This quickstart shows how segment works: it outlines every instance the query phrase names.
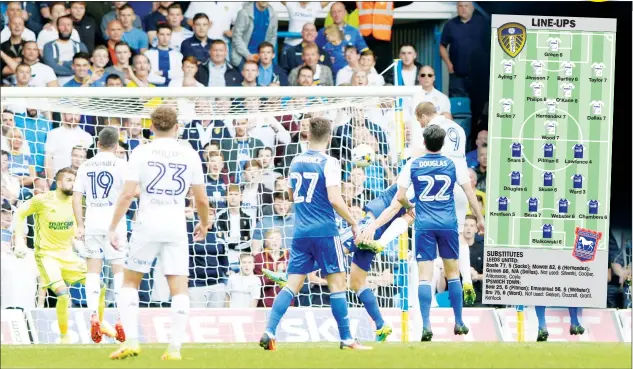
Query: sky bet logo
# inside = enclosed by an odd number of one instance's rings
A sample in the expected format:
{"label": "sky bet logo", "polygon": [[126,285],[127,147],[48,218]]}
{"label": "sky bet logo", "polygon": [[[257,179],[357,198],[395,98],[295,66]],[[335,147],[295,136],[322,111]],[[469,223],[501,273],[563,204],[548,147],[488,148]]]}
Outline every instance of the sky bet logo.
{"label": "sky bet logo", "polygon": [[547,27],[554,28],[552,27],[563,28],[567,27],[571,28],[575,28],[576,25],[575,20],[565,19],[548,19],[532,18],[532,26],[537,27]]}

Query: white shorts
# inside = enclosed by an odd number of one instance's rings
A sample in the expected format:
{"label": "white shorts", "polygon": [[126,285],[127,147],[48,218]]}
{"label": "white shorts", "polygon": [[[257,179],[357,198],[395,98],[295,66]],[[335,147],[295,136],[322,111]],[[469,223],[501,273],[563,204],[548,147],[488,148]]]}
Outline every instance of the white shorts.
{"label": "white shorts", "polygon": [[453,193],[455,202],[456,214],[458,225],[458,232],[462,234],[464,227],[466,214],[468,210],[468,200],[462,187],[455,185]]}
{"label": "white shorts", "polygon": [[140,236],[136,233],[133,233],[128,247],[128,251],[125,260],[125,265],[126,269],[142,273],[148,273],[155,259],[160,265],[165,276],[176,275],[188,276],[189,272],[189,249],[186,237],[182,242],[150,242],[144,241],[142,236]]}
{"label": "white shorts", "polygon": [[105,258],[106,260],[122,262],[125,256],[127,243],[127,237],[124,233],[119,235],[119,240],[124,247],[120,250],[114,249],[111,245],[108,235],[86,235],[84,238],[84,244],[86,252],[86,257],[94,259],[101,259]]}

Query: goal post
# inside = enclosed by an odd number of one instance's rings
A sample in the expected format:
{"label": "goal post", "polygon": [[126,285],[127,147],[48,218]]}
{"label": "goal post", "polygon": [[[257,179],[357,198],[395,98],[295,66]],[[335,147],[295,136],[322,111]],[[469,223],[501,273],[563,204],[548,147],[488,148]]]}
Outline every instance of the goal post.
{"label": "goal post", "polygon": [[[419,88],[396,86],[318,87],[160,88],[2,88],[0,102],[11,123],[2,123],[3,149],[10,152],[10,161],[19,154],[32,156],[37,178],[31,186],[20,186],[18,194],[9,199],[14,209],[34,194],[49,191],[53,177],[46,167],[46,158],[52,155],[65,155],[61,162],[74,165],[84,159],[71,159],[74,146],[84,146],[87,157],[95,153],[94,137],[103,126],[114,126],[121,131],[122,155],[129,155],[135,146],[151,140],[149,115],[160,105],[176,109],[181,127],[179,137],[199,150],[209,181],[207,193],[216,211],[215,246],[190,244],[190,289],[205,288],[194,308],[218,308],[213,312],[246,311],[238,308],[226,309],[231,292],[230,274],[240,274],[239,255],[246,252],[254,255],[255,273],[260,273],[262,268],[283,270],[292,236],[289,214],[276,218],[283,210],[284,197],[277,195],[287,174],[291,158],[306,149],[301,124],[307,117],[324,116],[333,122],[331,154],[341,160],[343,196],[358,219],[363,218],[362,207],[394,182],[405,157],[405,148],[414,136],[407,132],[412,111],[410,103]],[[368,283],[375,291],[380,307],[390,311],[385,318],[401,327],[392,339],[407,340],[411,329],[408,324],[408,239],[402,237],[389,245],[376,259],[369,272]],[[313,312],[328,305],[329,292],[318,274],[310,277],[294,302],[298,316],[315,316],[324,322],[330,311]],[[228,186],[235,183],[240,185],[241,200],[240,209],[246,216],[250,228],[243,234],[248,240],[238,240],[218,222],[231,207],[227,199]],[[168,306],[169,296],[162,271],[154,268],[141,285],[142,300],[146,307]],[[32,293],[27,310],[33,309],[30,325],[37,328],[40,342],[55,343],[55,309],[36,309],[36,290]],[[79,126],[92,135],[92,141],[70,146],[70,142],[52,132],[66,121],[67,114],[81,115]],[[367,340],[373,333],[373,326],[353,292],[347,296],[358,320],[355,333]],[[377,159],[365,168],[355,167],[351,161],[352,148],[365,143],[375,149]],[[277,291],[272,283],[261,278],[260,305],[270,306]],[[254,321],[247,336],[265,324],[266,308],[257,308],[247,313]],[[86,307],[80,286],[72,286],[73,308]],[[256,143],[248,147],[228,144],[244,131]],[[113,308],[111,271],[105,262],[103,277],[109,287],[108,306]],[[130,231],[136,219],[134,210],[127,214]],[[7,295],[2,289],[3,307],[15,297]],[[16,177],[32,175],[17,170],[9,174]],[[34,277],[23,267],[20,279]],[[49,295],[45,307],[53,306],[56,300]],[[290,328],[285,334],[290,340],[297,339]],[[313,327],[309,327],[311,341],[318,335]],[[90,318],[77,312],[70,319]],[[192,208],[187,215],[193,223],[196,219]],[[219,154],[219,165],[210,156]],[[78,321],[70,327],[86,326]],[[243,127],[236,126],[237,121],[245,123]],[[141,321],[147,323],[162,316]],[[275,238],[275,233],[280,235],[280,244]],[[230,341],[228,335],[219,339]],[[141,314],[151,314],[150,308]],[[48,142],[50,136],[57,142]],[[21,294],[31,294],[28,289]],[[339,220],[342,229],[346,225]]]}

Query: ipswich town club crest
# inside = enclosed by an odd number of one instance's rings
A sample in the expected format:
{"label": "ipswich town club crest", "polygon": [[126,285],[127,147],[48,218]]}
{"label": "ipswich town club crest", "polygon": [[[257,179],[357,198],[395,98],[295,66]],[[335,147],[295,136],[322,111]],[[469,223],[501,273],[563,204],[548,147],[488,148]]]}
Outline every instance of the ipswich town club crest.
{"label": "ipswich town club crest", "polygon": [[525,46],[527,35],[525,26],[515,22],[511,23],[506,23],[497,29],[499,43],[504,52],[513,58],[517,56]]}
{"label": "ipswich town club crest", "polygon": [[602,233],[600,232],[589,230],[584,228],[576,227],[575,234],[576,236],[574,244],[574,248],[572,254],[575,258],[582,262],[588,262],[594,260],[598,249],[599,242],[602,237]]}

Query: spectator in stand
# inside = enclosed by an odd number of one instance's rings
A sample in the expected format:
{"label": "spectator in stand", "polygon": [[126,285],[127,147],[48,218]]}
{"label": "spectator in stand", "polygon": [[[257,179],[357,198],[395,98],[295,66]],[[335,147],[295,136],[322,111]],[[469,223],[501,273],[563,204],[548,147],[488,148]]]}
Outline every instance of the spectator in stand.
{"label": "spectator in stand", "polygon": [[52,128],[52,122],[36,109],[34,108],[28,107],[25,114],[16,114],[14,118],[15,126],[23,130],[25,134],[25,138],[28,144],[29,151],[32,153],[35,164],[36,173],[43,174],[45,169],[45,145],[47,141],[47,134]]}
{"label": "spectator in stand", "polygon": [[262,285],[259,277],[254,274],[254,255],[243,253],[239,257],[239,262],[240,272],[229,275],[227,286],[227,296],[226,307],[236,309],[253,308],[257,307],[261,294]]}
{"label": "spectator in stand", "polygon": [[[345,18],[346,12],[345,5],[341,2],[335,2],[330,9],[330,14],[335,25],[343,32],[344,36],[343,38],[351,44],[355,46],[361,53],[368,48],[366,43],[359,31],[355,28],[345,23]],[[327,42],[325,35],[325,27],[319,31],[315,41],[320,47],[324,46]]]}
{"label": "spectator in stand", "polygon": [[235,184],[229,184],[227,191],[227,202],[228,208],[218,214],[217,225],[217,230],[226,243],[227,247],[229,265],[236,265],[239,261],[239,254],[243,252],[250,252],[251,248],[251,230],[252,226],[251,219],[241,208],[241,191],[239,185]]}
{"label": "spectator in stand", "polygon": [[207,195],[211,201],[215,203],[217,208],[225,209],[226,207],[227,184],[229,183],[228,177],[223,173],[224,169],[224,160],[221,153],[216,150],[207,150],[205,153],[205,161],[207,169],[205,180]]}
{"label": "spectator in stand", "polygon": [[31,67],[27,64],[22,63],[18,65],[15,75],[16,82],[15,87],[33,87],[30,83],[31,77]]}
{"label": "spectator in stand", "polygon": [[[8,57],[19,63],[22,52],[26,41],[22,37],[25,21],[20,17],[13,17],[10,21],[8,25],[10,32],[10,37],[0,45],[0,50]],[[2,70],[2,76],[4,77],[10,75],[8,68],[4,67],[8,71]]]}
{"label": "spectator in stand", "polygon": [[294,233],[295,217],[291,210],[291,204],[287,192],[275,192],[273,196],[273,213],[269,215],[264,215],[256,225],[253,234],[252,248],[255,253],[262,248],[264,236],[269,232],[274,229],[278,230],[281,234],[282,244],[282,249],[289,249],[291,245],[292,239]]}
{"label": "spectator in stand", "polygon": [[257,115],[258,112],[261,112],[261,100],[258,98],[248,98],[244,100],[244,106],[249,116],[249,126],[248,130],[249,136],[259,139],[267,147],[275,148],[279,144],[288,144],[291,140],[290,134],[282,124],[274,117]]}
{"label": "spectator in stand", "polygon": [[[157,2],[158,6],[156,10],[149,14],[144,20],[145,26],[147,33],[148,39],[150,42],[154,42],[159,24],[167,24],[168,8],[175,2],[171,1],[160,1],[162,2]],[[186,24],[183,20],[182,26],[186,26]]]}
{"label": "spectator in stand", "polygon": [[[183,41],[190,38],[194,35],[192,31],[182,26],[184,18],[182,9],[179,4],[175,3],[170,5],[168,9],[167,24],[172,30],[172,34],[170,46],[173,49],[180,52],[181,45]],[[152,39],[152,45],[154,45],[156,41]]]}
{"label": "spectator in stand", "polygon": [[[17,126],[16,125],[13,112],[6,110],[4,110],[2,114],[2,128],[0,136],[0,149],[10,152],[12,150],[7,135],[9,134],[9,130]],[[30,148],[28,145],[22,145],[22,153],[26,155],[31,155]]]}
{"label": "spectator in stand", "polygon": [[225,42],[221,40],[215,40],[211,43],[210,52],[210,59],[198,68],[198,72],[195,77],[198,82],[208,87],[215,87],[238,86],[241,80],[240,72],[226,61],[227,51],[227,47]]}
{"label": "spectator in stand", "polygon": [[72,1],[70,8],[70,14],[73,20],[74,28],[78,33],[80,39],[86,46],[91,53],[95,48],[97,37],[98,27],[94,18],[90,15],[86,14],[86,3],[82,1]]}
{"label": "spectator in stand", "polygon": [[261,280],[263,296],[259,303],[259,307],[271,307],[275,297],[282,289],[273,281],[263,275],[263,269],[267,269],[279,273],[283,273],[287,270],[287,266],[289,259],[289,250],[282,248],[282,235],[280,231],[276,229],[270,229],[265,235],[265,247],[264,251],[255,255],[255,275],[260,276]]}
{"label": "spectator in stand", "polygon": [[483,144],[487,144],[488,138],[488,130],[481,130],[477,135],[475,143],[477,148],[466,153],[466,158],[467,164],[469,168],[474,168],[479,165],[477,152],[479,147]]}
{"label": "spectator in stand", "polygon": [[[296,67],[303,65],[303,50],[306,45],[314,43],[317,35],[317,31],[316,26],[312,23],[306,23],[301,30],[302,40],[297,45],[285,48],[279,62],[281,68],[285,70],[288,73]],[[321,47],[319,48],[320,54],[318,63],[331,67],[331,60],[328,53]]]}
{"label": "spectator in stand", "polygon": [[109,74],[106,79],[106,83],[105,87],[124,87],[123,81],[119,75],[115,74]]}
{"label": "spectator in stand", "polygon": [[[106,32],[107,27],[112,21],[116,20],[120,20],[120,9],[128,2],[120,1],[118,2],[113,2],[114,9],[106,14],[101,18],[101,33],[107,40],[109,36]],[[142,29],[142,23],[140,17],[136,17],[133,21],[133,27],[140,29]]]}
{"label": "spectator in stand", "polygon": [[360,62],[361,67],[368,73],[368,85],[373,86],[383,86],[385,83],[383,76],[377,72],[375,68],[376,62],[376,56],[372,50],[368,49],[361,53]]}
{"label": "spectator in stand", "polygon": [[376,124],[367,119],[363,111],[358,109],[352,116],[347,123],[336,128],[333,135],[331,149],[335,157],[348,160],[351,158],[351,151],[356,145],[361,143],[370,144],[368,137],[372,136],[377,140],[378,148],[377,154],[388,155],[389,151],[387,137],[383,130]]}
{"label": "spectator in stand", "polygon": [[[281,3],[285,6],[288,12],[288,32],[298,33],[302,31],[303,27],[307,24],[314,24],[319,11],[329,5],[329,1],[314,2],[306,1],[302,1],[298,2],[294,1],[282,1]],[[287,48],[295,46],[301,43],[301,39],[291,38],[286,38],[284,42],[284,52]],[[314,42],[314,40],[310,40],[310,42]]]}
{"label": "spectator in stand", "polygon": [[257,54],[259,45],[263,42],[266,41],[274,45],[277,41],[278,21],[274,10],[267,1],[257,1],[253,3],[245,5],[238,13],[233,30],[231,57],[231,63],[235,66],[240,66],[245,61],[252,61],[257,62]]}
{"label": "spectator in stand", "polygon": [[[301,66],[299,69],[296,84],[298,86],[302,86],[306,87],[313,86],[314,78],[314,72],[311,67],[307,66]],[[306,104],[308,99],[304,99]]]}
{"label": "spectator in stand", "polygon": [[155,85],[149,82],[149,76],[151,72],[151,67],[149,59],[147,56],[140,54],[133,57],[133,73],[130,73],[130,77],[131,81],[125,87],[155,87]]}
{"label": "spectator in stand", "polygon": [[241,73],[242,77],[241,82],[235,86],[248,87],[255,87],[259,86],[258,81],[259,71],[259,67],[257,62],[251,61],[247,61],[243,64]]}
{"label": "spectator in stand", "polygon": [[[37,42],[39,49],[42,50],[46,44],[59,38],[59,35],[57,27],[57,20],[61,17],[67,16],[69,12],[64,2],[55,2],[50,7],[51,21],[45,25],[38,35]],[[71,40],[77,42],[81,41],[79,34],[73,27],[72,18],[68,18],[71,20]]]}
{"label": "spectator in stand", "polygon": [[[479,201],[482,211],[482,213],[485,217],[485,215],[486,207],[485,209],[486,201],[486,193],[476,188],[477,182],[477,174],[474,169],[470,168],[468,169],[472,187],[474,190],[476,196]],[[472,214],[472,209],[469,204],[469,206],[466,214],[468,215]]]}
{"label": "spectator in stand", "polygon": [[235,138],[225,138],[221,140],[221,149],[225,162],[228,166],[228,174],[232,177],[239,177],[240,173],[246,162],[256,157],[257,150],[265,146],[262,141],[257,138],[250,136],[248,128],[249,126],[249,120],[242,118],[234,120],[235,132]]}
{"label": "spectator in stand", "polygon": [[[0,32],[0,42],[4,42],[8,40],[11,36],[11,32],[9,26],[14,18],[19,18],[26,22],[30,19],[27,15],[26,20],[24,16],[25,13],[22,8],[21,2],[9,2],[7,5],[7,17],[8,21],[6,25],[4,26]],[[30,29],[22,26],[21,38],[25,41],[36,41],[36,34]]]}
{"label": "spectator in stand", "polygon": [[424,65],[419,70],[418,81],[422,88],[422,90],[414,95],[412,107],[412,116],[415,116],[415,110],[420,102],[431,102],[436,108],[437,112],[452,120],[450,99],[448,97],[434,87],[436,77],[434,69],[428,65]]}
{"label": "spectator in stand", "polygon": [[[26,154],[23,152],[24,138],[23,132],[20,128],[14,127],[8,130],[6,137],[9,143],[10,152],[9,161],[9,173],[18,179],[22,187],[27,187],[32,188],[34,179],[36,178],[35,164],[31,154]],[[24,199],[24,194],[20,197]]]}
{"label": "spectator in stand", "polygon": [[275,55],[274,50],[274,46],[265,41],[258,46],[259,62],[259,73],[257,79],[257,85],[262,86],[288,86],[288,77],[285,71],[277,65],[273,65],[273,59]]}
{"label": "spectator in stand", "polygon": [[209,17],[210,27],[208,31],[208,37],[212,40],[222,40],[226,43],[229,43],[232,36],[231,26],[235,23],[238,12],[243,8],[243,1],[219,2],[201,2],[195,1],[190,3],[185,14],[188,24],[193,27],[195,22],[194,21],[195,16],[200,13],[206,14]]}
{"label": "spectator in stand", "polygon": [[[186,140],[191,144],[192,148],[200,154],[203,159],[204,147],[213,140],[220,140],[224,138],[230,138],[231,136],[230,132],[227,128],[223,120],[218,119],[214,120],[206,119],[198,119],[186,124],[181,137],[182,140]],[[211,107],[211,102],[207,100],[196,100],[196,111],[210,111]]]}
{"label": "spectator in stand", "polygon": [[[319,48],[315,43],[304,45],[302,54],[302,58],[304,62],[303,66],[310,66],[314,73],[313,78],[313,85],[330,86],[334,86],[332,72],[330,68],[322,64],[318,64],[319,58]],[[298,66],[291,71],[288,78],[290,85],[296,85],[298,71],[302,66]]]}
{"label": "spectator in stand", "polygon": [[132,55],[132,51],[128,44],[122,41],[120,41],[115,45],[114,49],[116,57],[116,60],[113,65],[105,69],[105,73],[108,75],[117,75],[123,82],[126,86],[131,80],[131,68],[129,62]]}
{"label": "spectator in stand", "polygon": [[[37,87],[47,86],[48,87],[59,87],[56,75],[52,68],[45,64],[39,61],[39,50],[35,41],[26,41],[22,50],[22,63],[27,64],[31,67],[31,76],[30,85]],[[4,52],[0,52],[3,60],[7,65],[3,70],[3,75],[8,75],[4,73],[14,74],[17,68],[20,63],[7,56]]]}
{"label": "spectator in stand", "polygon": [[83,52],[79,52],[73,57],[72,68],[74,72],[73,79],[67,82],[63,87],[88,87],[92,86],[92,83],[101,78],[97,73],[90,74],[90,57],[87,53]]}
{"label": "spectator in stand", "polygon": [[364,168],[356,167],[352,167],[349,177],[349,182],[351,186],[352,203],[357,203],[362,208],[377,195],[370,190],[367,186],[371,179],[370,177],[369,182]]}
{"label": "spectator in stand", "polygon": [[[402,61],[402,73],[403,81],[405,86],[413,86],[419,84],[418,76],[420,71],[421,64],[416,61],[417,57],[417,52],[415,46],[410,43],[405,43],[400,46],[399,57]],[[393,73],[389,71],[384,75],[386,83],[394,84]]]}
{"label": "spectator in stand", "polygon": [[486,191],[486,185],[487,163],[487,144],[483,144],[478,147],[478,159],[479,165],[473,169],[477,175],[477,183],[475,188],[485,193]]}
{"label": "spectator in stand", "polygon": [[193,25],[194,35],[191,37],[186,39],[182,42],[180,51],[184,57],[193,56],[201,63],[206,63],[209,59],[211,45],[213,40],[208,37],[208,33],[210,25],[209,19],[207,15],[203,13],[198,13],[193,18]]}
{"label": "spectator in stand", "polygon": [[[116,45],[122,42],[123,32],[123,27],[120,21],[116,20],[112,20],[108,25],[107,31],[108,39],[106,43],[112,63],[114,65],[118,64],[118,58],[116,54]],[[129,59],[128,57],[128,64],[131,57],[131,53]]]}
{"label": "spectator in stand", "polygon": [[187,232],[189,240],[189,295],[192,308],[217,308],[224,307],[226,293],[225,288],[226,278],[228,270],[228,261],[224,242],[218,239],[218,231],[215,224],[216,214],[213,202],[209,202],[209,227],[204,241],[193,241],[193,233],[195,224],[199,222],[198,214],[194,212],[194,218],[187,221]]}
{"label": "spectator in stand", "polygon": [[72,19],[68,16],[62,16],[57,19],[57,29],[60,37],[56,40],[46,43],[43,49],[43,57],[44,63],[51,67],[57,76],[59,84],[63,86],[67,82],[73,78],[72,61],[73,56],[79,52],[88,52],[86,45],[71,39],[71,35],[73,30],[73,24]]}
{"label": "spectator in stand", "polygon": [[482,289],[483,285],[483,265],[484,247],[483,243],[476,240],[475,237],[477,233],[477,218],[473,215],[466,215],[464,226],[463,236],[469,248],[472,283],[477,295],[475,302],[475,306],[482,306],[481,300],[483,293]]}
{"label": "spectator in stand", "polygon": [[474,14],[474,7],[472,2],[457,2],[457,16],[446,23],[443,29],[441,38],[440,53],[441,57],[446,64],[449,75],[449,96],[452,97],[462,96],[466,97],[475,92],[470,90],[477,87],[470,84],[471,74],[472,55],[476,48],[481,47],[481,41],[489,26],[483,17]]}
{"label": "spectator in stand", "polygon": [[292,142],[284,147],[284,173],[286,175],[288,174],[289,168],[293,158],[298,155],[308,150],[309,146],[309,126],[310,122],[309,119],[304,117],[300,122],[299,133],[295,136],[293,138]]}
{"label": "spectator in stand", "polygon": [[93,137],[78,126],[82,115],[69,113],[61,113],[62,120],[61,125],[48,133],[45,149],[45,177],[51,184],[58,170],[62,168],[70,166],[72,149],[76,146],[90,147],[93,143]]}
{"label": "spectator in stand", "polygon": [[354,71],[352,75],[351,82],[351,86],[365,86],[369,85],[368,74],[368,72],[363,69],[359,69],[355,71]]}
{"label": "spectator in stand", "polygon": [[20,179],[13,175],[9,172],[10,158],[10,152],[3,150],[1,151],[0,172],[0,183],[1,187],[0,198],[4,207],[5,201],[15,206],[21,194],[21,184]]}
{"label": "spectator in stand", "polygon": [[109,54],[107,48],[103,45],[98,45],[92,53],[92,56],[90,60],[92,62],[92,66],[90,70],[91,74],[91,78],[93,81],[91,84],[92,87],[105,87],[107,75],[105,72],[105,69],[109,62]]}
{"label": "spectator in stand", "polygon": [[181,77],[176,77],[170,80],[168,87],[183,87],[186,81],[192,81],[198,87],[206,87],[196,80],[195,76],[198,72],[198,67],[199,63],[195,56],[187,56],[182,61],[182,73]]}
{"label": "spectator in stand", "polygon": [[333,75],[338,75],[339,71],[348,65],[346,58],[346,49],[349,47],[354,47],[350,42],[344,42],[343,38],[344,36],[341,30],[336,25],[331,25],[326,28],[325,34],[328,42],[322,47],[330,56]]}
{"label": "spectator in stand", "polygon": [[[236,181],[240,183],[242,188],[242,210],[250,217],[252,226],[260,220],[263,215],[272,213],[272,191],[264,187],[261,181],[261,165],[258,160],[254,159],[245,163],[242,174]],[[258,250],[251,249],[252,252],[258,252]]]}
{"label": "spectator in stand", "polygon": [[77,171],[83,162],[85,162],[87,158],[87,150],[85,147],[81,146],[76,146],[72,148],[71,157],[71,163],[70,167],[74,170]]}
{"label": "spectator in stand", "polygon": [[274,183],[277,178],[282,177],[282,174],[276,171],[275,172],[274,163],[273,152],[272,148],[268,147],[264,147],[258,151],[257,158],[259,160],[262,167],[261,178],[262,176],[262,183],[267,189],[274,190]]}
{"label": "spectator in stand", "polygon": [[172,36],[172,29],[166,25],[160,24],[157,28],[157,37],[158,41],[156,47],[145,52],[144,54],[149,59],[152,72],[149,77],[149,81],[159,87],[164,87],[168,85],[173,78],[182,78],[183,74],[182,67],[183,55],[179,52],[170,48],[170,44]]}
{"label": "spectator in stand", "polygon": [[122,41],[124,41],[131,47],[135,54],[141,53],[141,54],[148,50],[149,46],[149,42],[146,34],[141,29],[134,26],[134,22],[137,18],[133,8],[128,3],[118,8],[118,18],[121,23],[123,30]]}

